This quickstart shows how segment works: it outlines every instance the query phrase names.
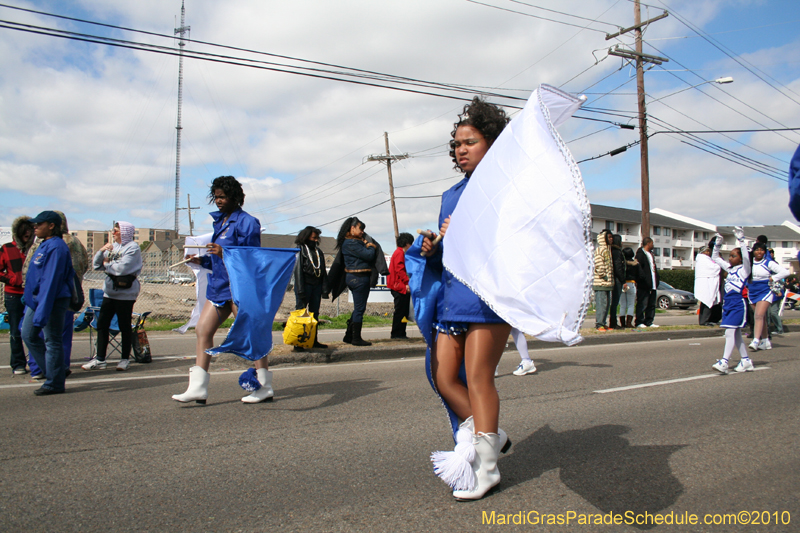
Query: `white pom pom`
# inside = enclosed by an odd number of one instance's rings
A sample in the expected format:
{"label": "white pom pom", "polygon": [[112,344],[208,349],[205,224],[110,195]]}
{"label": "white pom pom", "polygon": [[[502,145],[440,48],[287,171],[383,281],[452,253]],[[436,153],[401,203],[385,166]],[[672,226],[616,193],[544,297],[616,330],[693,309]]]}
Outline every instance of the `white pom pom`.
{"label": "white pom pom", "polygon": [[471,443],[459,442],[454,449],[454,453],[462,456],[468,463],[472,464],[475,460],[476,452],[474,445]]}
{"label": "white pom pom", "polygon": [[455,439],[456,443],[469,443],[471,446],[473,436],[472,432],[466,428],[459,428],[455,434]]}
{"label": "white pom pom", "polygon": [[453,490],[463,490],[472,491],[475,485],[475,475],[473,471],[471,463],[464,458],[464,456],[453,451],[443,452],[439,451],[432,454],[431,459],[434,465],[434,473],[450,486]]}

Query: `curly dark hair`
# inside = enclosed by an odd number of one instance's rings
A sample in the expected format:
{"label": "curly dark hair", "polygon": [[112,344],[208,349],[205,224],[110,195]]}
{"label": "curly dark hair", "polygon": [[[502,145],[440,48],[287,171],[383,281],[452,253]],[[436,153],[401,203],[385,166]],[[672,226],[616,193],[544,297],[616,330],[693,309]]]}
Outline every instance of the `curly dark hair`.
{"label": "curly dark hair", "polygon": [[409,233],[404,232],[399,234],[399,235],[396,239],[396,243],[397,247],[401,248],[407,245],[411,245],[414,241],[414,237]]}
{"label": "curly dark hair", "polygon": [[[468,125],[477,129],[484,137],[490,147],[498,137],[510,120],[505,111],[496,105],[485,101],[476,96],[470,103],[465,105],[461,114],[459,114],[459,120],[454,125],[451,136],[454,140],[458,128],[460,126]],[[449,153],[454,163],[454,167],[457,171],[464,172],[457,163],[455,155],[455,145],[452,139],[449,144]]]}
{"label": "curly dark hair", "polygon": [[345,220],[342,225],[337,236],[337,243],[335,249],[337,250],[341,249],[347,234],[349,233],[351,227],[358,225],[361,229],[363,231],[366,227],[364,223],[354,216],[355,217],[350,217]]}
{"label": "curly dark hair", "polygon": [[241,185],[233,176],[221,176],[214,179],[210,187],[210,191],[208,197],[209,203],[213,203],[215,190],[222,190],[228,198],[228,199],[239,207],[243,206],[245,198],[245,194]]}
{"label": "curly dark hair", "polygon": [[295,243],[298,247],[302,245],[307,243],[310,237],[315,234],[321,235],[321,230],[312,226],[308,226],[300,231],[296,239],[295,238]]}

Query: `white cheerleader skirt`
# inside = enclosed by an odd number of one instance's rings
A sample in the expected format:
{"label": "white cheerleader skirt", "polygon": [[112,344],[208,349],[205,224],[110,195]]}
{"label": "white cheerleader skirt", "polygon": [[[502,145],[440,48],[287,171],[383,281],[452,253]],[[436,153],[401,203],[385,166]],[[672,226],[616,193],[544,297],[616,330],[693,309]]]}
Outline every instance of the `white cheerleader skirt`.
{"label": "white cheerleader skirt", "polygon": [[747,303],[741,293],[730,291],[725,294],[722,313],[722,319],[720,323],[720,327],[725,328],[743,328],[747,323]]}
{"label": "white cheerleader skirt", "polygon": [[753,281],[748,284],[748,299],[751,304],[754,304],[758,302],[765,301],[771,303],[774,301],[774,294],[770,289],[768,280],[764,280],[762,281]]}

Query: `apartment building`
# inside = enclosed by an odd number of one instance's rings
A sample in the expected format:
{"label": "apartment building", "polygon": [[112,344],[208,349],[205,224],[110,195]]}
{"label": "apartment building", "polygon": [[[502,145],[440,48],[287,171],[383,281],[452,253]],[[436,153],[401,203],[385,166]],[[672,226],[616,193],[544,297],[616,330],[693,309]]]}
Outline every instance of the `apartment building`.
{"label": "apartment building", "polygon": [[87,250],[90,260],[99,249],[104,245],[109,242],[110,236],[110,231],[85,230],[71,230],[70,234],[82,242]]}

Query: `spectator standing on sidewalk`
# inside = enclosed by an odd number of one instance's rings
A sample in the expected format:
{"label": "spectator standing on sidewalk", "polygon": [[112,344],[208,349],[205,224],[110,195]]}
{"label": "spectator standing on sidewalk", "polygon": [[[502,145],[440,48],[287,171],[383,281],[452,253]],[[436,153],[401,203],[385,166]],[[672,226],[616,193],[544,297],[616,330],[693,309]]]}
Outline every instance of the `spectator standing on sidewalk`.
{"label": "spectator standing on sidewalk", "polygon": [[[625,280],[620,298],[620,324],[627,328],[633,328],[633,321],[635,314],[635,309],[637,294],[637,287],[636,282],[638,275],[638,262],[636,261],[634,252],[629,246],[622,250],[625,261]],[[623,321],[623,314],[624,316],[624,324]]]}
{"label": "spectator standing on sidewalk", "polygon": [[342,251],[346,284],[353,297],[353,310],[351,318],[348,322],[348,328],[343,341],[358,346],[372,346],[370,342],[364,340],[361,335],[364,315],[370,290],[372,271],[376,262],[377,254],[377,246],[365,237],[365,224],[356,217],[349,217],[341,227],[337,239],[337,249]]}
{"label": "spectator standing on sidewalk", "polygon": [[[313,314],[315,319],[319,321],[319,314],[324,285],[327,275],[325,257],[319,245],[321,230],[311,226],[307,226],[298,235],[295,242],[299,249],[298,257],[295,264],[294,277],[295,282],[294,289],[296,300],[296,309],[302,309],[308,307],[309,312]],[[313,348],[325,349],[329,346],[318,342],[317,329],[314,340]],[[303,347],[295,346],[293,351],[304,351]]]}
{"label": "spectator standing on sidewalk", "polygon": [[13,375],[22,375],[27,373],[26,366],[25,350],[20,332],[20,326],[24,311],[24,305],[22,301],[24,293],[24,287],[23,266],[26,254],[34,242],[34,230],[29,216],[19,216],[12,222],[12,241],[0,246],[0,280],[4,285],[4,304],[8,316],[10,353],[10,365]]}
{"label": "spectator standing on sidewalk", "polygon": [[611,233],[607,230],[602,230],[597,238],[597,248],[594,254],[594,277],[593,286],[595,297],[596,321],[596,327],[597,331],[603,332],[607,331],[606,324],[612,292],[614,285],[614,272],[610,246],[612,239]]}
{"label": "spectator standing on sidewalk", "polygon": [[[62,218],[53,211],[44,211],[31,220],[36,237],[42,241],[30,261],[25,283],[24,299],[27,309],[22,326],[22,337],[38,366],[45,371],[45,380],[41,388],[33,392],[38,396],[63,393],[65,389],[65,373],[63,347],[63,332],[65,315],[69,305],[71,294],[70,284],[74,277],[74,271],[68,247],[62,239]],[[39,333],[43,333],[43,340]]]}
{"label": "spectator standing on sidewalk", "polygon": [[139,245],[134,240],[135,227],[128,222],[120,221],[113,226],[110,242],[104,245],[95,255],[93,261],[94,270],[105,271],[104,294],[97,321],[97,352],[94,358],[81,367],[85,370],[105,369],[110,326],[112,319],[116,315],[121,336],[121,359],[116,368],[120,372],[128,369],[132,343],[132,311],[140,290],[139,274],[142,268],[142,259]]}
{"label": "spectator standing on sidewalk", "polygon": [[394,310],[392,328],[390,338],[395,339],[407,339],[406,328],[408,316],[410,312],[410,301],[409,278],[405,266],[405,253],[414,241],[414,237],[408,233],[400,233],[396,240],[397,247],[391,258],[389,268],[389,274],[387,278],[387,284],[394,299]]}
{"label": "spectator standing on sidewalk", "polygon": [[717,309],[721,310],[722,300],[720,292],[720,281],[721,267],[711,259],[712,248],[715,242],[713,239],[710,246],[703,246],[696,258],[695,267],[694,293],[700,302],[700,307],[698,317],[699,325],[704,326],[716,325],[719,319],[715,316]]}
{"label": "spectator standing on sidewalk", "polygon": [[625,282],[625,258],[622,252],[622,237],[618,234],[613,234],[612,239],[610,251],[611,251],[614,279],[614,285],[612,290],[609,314],[609,328],[612,329],[625,327],[624,319],[621,314],[619,325],[617,322],[617,315],[623,286]]}
{"label": "spectator standing on sidewalk", "polygon": [[637,294],[636,327],[659,327],[654,324],[655,311],[657,296],[657,289],[659,282],[659,278],[652,252],[654,245],[652,238],[646,237],[642,240],[642,245],[637,251],[635,257],[639,265],[639,270],[637,280]]}

